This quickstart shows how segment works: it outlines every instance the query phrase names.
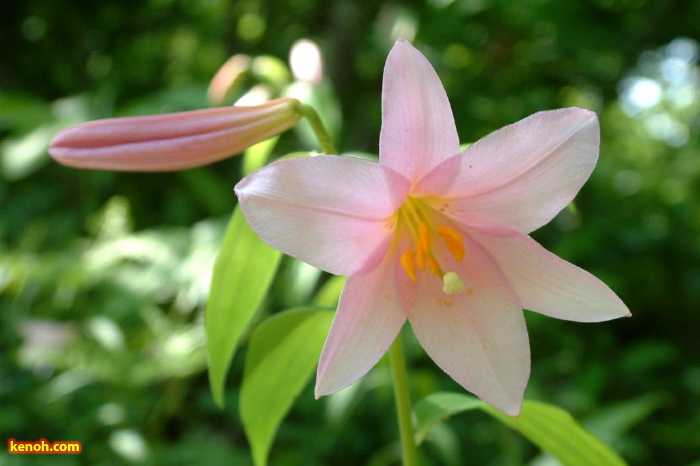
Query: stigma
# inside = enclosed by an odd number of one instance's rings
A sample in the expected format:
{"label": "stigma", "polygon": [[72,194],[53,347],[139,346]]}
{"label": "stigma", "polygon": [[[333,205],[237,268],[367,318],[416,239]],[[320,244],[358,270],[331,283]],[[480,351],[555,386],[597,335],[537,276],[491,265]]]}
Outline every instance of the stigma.
{"label": "stigma", "polygon": [[447,273],[443,276],[443,292],[449,295],[452,295],[464,290],[466,288],[464,283],[459,277],[456,273],[451,271]]}

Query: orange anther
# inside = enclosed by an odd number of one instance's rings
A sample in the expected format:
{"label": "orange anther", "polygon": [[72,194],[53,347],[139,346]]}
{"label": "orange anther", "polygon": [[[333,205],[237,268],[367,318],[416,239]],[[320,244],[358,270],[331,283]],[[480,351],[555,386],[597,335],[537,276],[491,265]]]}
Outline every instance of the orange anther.
{"label": "orange anther", "polygon": [[462,262],[465,254],[465,248],[463,243],[463,239],[460,233],[450,227],[444,225],[437,228],[437,233],[444,238],[447,248],[458,262]]}
{"label": "orange anther", "polygon": [[431,255],[427,257],[427,261],[432,275],[437,275],[440,271],[440,267],[436,259]]}
{"label": "orange anther", "polygon": [[420,270],[425,270],[426,266],[426,252],[423,248],[420,242],[417,245],[416,253],[415,257],[416,261],[416,264]]}
{"label": "orange anther", "polygon": [[411,280],[417,280],[417,277],[415,267],[415,261],[414,252],[409,250],[410,251],[406,251],[401,255],[400,262],[406,273]]}
{"label": "orange anther", "polygon": [[426,222],[421,222],[418,227],[419,231],[419,237],[418,246],[422,248],[426,252],[430,252],[430,231]]}

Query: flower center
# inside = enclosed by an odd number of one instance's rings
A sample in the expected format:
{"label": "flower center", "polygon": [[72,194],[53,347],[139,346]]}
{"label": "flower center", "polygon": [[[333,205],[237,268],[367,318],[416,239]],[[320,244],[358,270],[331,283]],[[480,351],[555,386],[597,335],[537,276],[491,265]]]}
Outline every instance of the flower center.
{"label": "flower center", "polygon": [[443,291],[449,296],[465,289],[465,285],[456,272],[452,271],[445,272],[436,258],[434,247],[435,241],[443,241],[447,249],[458,262],[462,262],[465,254],[465,249],[462,236],[458,231],[447,225],[439,224],[435,220],[436,215],[430,215],[430,209],[421,201],[415,198],[409,197],[399,211],[399,223],[405,223],[415,244],[415,248],[404,251],[400,257],[400,262],[408,277],[415,282],[418,278],[418,270],[422,271],[429,270],[434,275],[439,275],[443,280]]}

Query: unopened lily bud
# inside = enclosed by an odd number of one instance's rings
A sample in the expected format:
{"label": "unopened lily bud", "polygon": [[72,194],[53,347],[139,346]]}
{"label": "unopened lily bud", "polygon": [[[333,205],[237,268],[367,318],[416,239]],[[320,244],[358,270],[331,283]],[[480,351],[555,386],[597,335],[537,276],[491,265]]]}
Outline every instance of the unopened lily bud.
{"label": "unopened lily bud", "polygon": [[62,131],[52,140],[49,150],[50,154],[62,164],[79,168],[127,171],[165,171],[185,169],[209,164],[241,152],[251,145],[281,133],[296,124],[300,118],[297,108],[299,100],[283,97],[260,105],[247,107],[226,107],[158,115],[107,119],[84,123]]}

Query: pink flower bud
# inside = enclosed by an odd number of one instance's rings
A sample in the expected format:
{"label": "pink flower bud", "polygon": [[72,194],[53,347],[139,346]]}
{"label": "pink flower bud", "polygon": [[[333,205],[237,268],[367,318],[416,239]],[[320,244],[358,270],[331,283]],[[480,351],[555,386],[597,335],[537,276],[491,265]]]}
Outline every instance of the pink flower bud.
{"label": "pink flower bud", "polygon": [[213,77],[207,92],[209,102],[215,105],[220,105],[226,102],[251,66],[251,58],[246,55],[239,54],[231,57],[225,62]]}
{"label": "pink flower bud", "polygon": [[158,115],[107,119],[90,122],[71,127],[59,133],[51,142],[49,152],[60,163],[78,168],[145,172],[178,170],[209,164],[238,153],[250,146],[284,131],[298,122],[301,116],[297,111],[298,99],[282,98],[261,105],[246,107],[225,107]]}

